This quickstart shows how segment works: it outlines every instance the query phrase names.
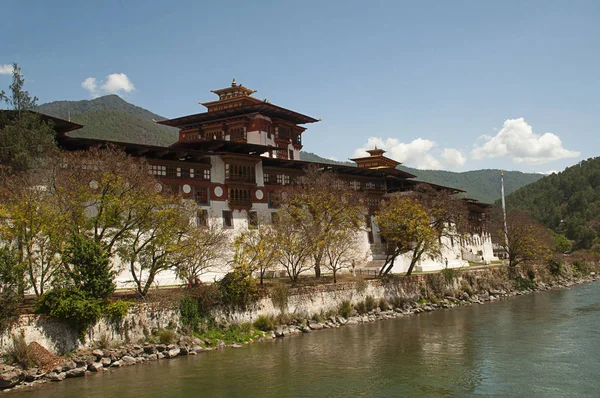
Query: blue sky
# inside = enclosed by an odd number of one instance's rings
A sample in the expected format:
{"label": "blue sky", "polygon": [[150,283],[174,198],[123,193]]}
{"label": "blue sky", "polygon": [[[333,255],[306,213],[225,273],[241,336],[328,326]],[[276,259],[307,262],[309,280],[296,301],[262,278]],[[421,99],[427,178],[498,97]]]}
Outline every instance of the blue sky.
{"label": "blue sky", "polygon": [[347,159],[376,144],[388,150],[388,155],[413,167],[457,170],[492,168],[538,172],[558,170],[599,154],[600,90],[600,1],[553,2],[401,1],[192,1],[188,2],[128,1],[79,2],[10,0],[2,2],[2,30],[0,44],[0,87],[6,90],[11,78],[1,66],[17,61],[26,75],[27,89],[42,102],[87,99],[114,91],[128,101],[166,117],[176,117],[205,110],[197,102],[215,99],[210,90],[228,86],[234,76],[238,83],[259,91],[254,96],[324,120],[309,126],[304,135],[305,150],[341,160]]}

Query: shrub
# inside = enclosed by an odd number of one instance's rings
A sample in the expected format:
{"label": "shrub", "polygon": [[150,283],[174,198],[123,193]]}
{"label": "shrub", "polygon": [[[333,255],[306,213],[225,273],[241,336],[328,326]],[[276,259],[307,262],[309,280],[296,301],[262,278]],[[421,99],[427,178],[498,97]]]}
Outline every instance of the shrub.
{"label": "shrub", "polygon": [[197,331],[199,327],[200,319],[198,301],[192,297],[185,297],[180,300],[179,306],[180,314],[180,322],[182,327],[190,330],[191,331]]}
{"label": "shrub", "polygon": [[278,308],[282,314],[287,311],[289,295],[289,286],[281,283],[277,283],[270,290],[270,296],[274,306]]}
{"label": "shrub", "polygon": [[355,288],[358,293],[363,293],[366,289],[368,285],[367,281],[361,276],[358,276],[355,283]]}
{"label": "shrub", "polygon": [[261,331],[270,331],[274,329],[274,319],[271,317],[263,315],[261,315],[254,321],[253,326],[257,329]]}
{"label": "shrub", "polygon": [[314,313],[311,318],[313,321],[321,323],[323,321],[323,317],[321,313]]}
{"label": "shrub", "polygon": [[361,302],[356,303],[355,307],[356,311],[360,314],[364,314],[367,312],[367,308],[365,302],[363,301],[359,301]]}
{"label": "shrub", "polygon": [[365,305],[367,312],[372,311],[377,305],[377,303],[374,297],[370,295],[367,295],[365,299]]}
{"label": "shrub", "polygon": [[575,260],[573,264],[574,269],[580,274],[585,275],[589,274],[591,268],[587,261],[583,260]]}
{"label": "shrub", "polygon": [[127,314],[130,308],[134,303],[122,300],[117,300],[117,301],[107,304],[104,309],[104,315],[108,318],[113,322],[117,323],[122,321]]}
{"label": "shrub", "polygon": [[95,339],[95,347],[102,349],[106,349],[111,347],[111,341],[110,336],[106,333],[102,333],[102,335],[101,333],[96,341]]}
{"label": "shrub", "polygon": [[532,269],[528,269],[526,273],[529,280],[533,282],[535,280],[536,276],[535,271]]}
{"label": "shrub", "polygon": [[378,308],[379,306],[380,310],[385,311],[389,309],[390,308],[390,304],[388,302],[385,298],[380,298],[378,305]]}
{"label": "shrub", "polygon": [[0,335],[16,318],[18,307],[22,300],[22,295],[19,293],[20,287],[23,283],[23,270],[22,266],[19,262],[16,255],[13,251],[6,248],[0,248]]}
{"label": "shrub", "polygon": [[25,338],[23,333],[12,336],[13,340],[13,344],[6,349],[5,355],[5,359],[7,363],[20,365],[24,369],[28,369],[39,365],[40,361],[35,356],[29,345],[26,343]]}
{"label": "shrub", "polygon": [[451,284],[458,275],[458,271],[452,268],[446,268],[440,271],[443,276],[447,284]]}
{"label": "shrub", "polygon": [[534,288],[535,287],[534,283],[531,279],[525,278],[521,276],[517,276],[515,279],[516,287],[519,290],[530,290]]}
{"label": "shrub", "polygon": [[349,317],[353,309],[351,304],[349,300],[344,300],[340,305],[339,309],[339,313],[342,317],[347,318]]}
{"label": "shrub", "polygon": [[157,334],[159,343],[164,344],[166,345],[171,344],[175,341],[176,333],[171,329],[159,329]]}
{"label": "shrub", "polygon": [[236,266],[233,271],[228,273],[219,283],[219,290],[220,290],[223,303],[232,307],[238,308],[245,311],[250,305],[256,302],[259,296],[258,287],[253,277],[250,267],[242,266]]}
{"label": "shrub", "polygon": [[77,331],[81,340],[83,341],[88,328],[94,325],[101,317],[104,303],[100,300],[86,297],[82,292],[76,290],[60,289],[54,289],[40,297],[37,307],[37,312],[47,314],[52,317],[67,323]]}
{"label": "shrub", "polygon": [[553,276],[558,277],[562,275],[563,275],[565,262],[561,256],[555,256],[557,255],[550,257],[547,262],[547,267],[549,271]]}
{"label": "shrub", "polygon": [[404,308],[404,307],[407,302],[407,301],[404,297],[398,296],[394,296],[393,298],[392,296],[391,304],[393,307],[394,308]]}

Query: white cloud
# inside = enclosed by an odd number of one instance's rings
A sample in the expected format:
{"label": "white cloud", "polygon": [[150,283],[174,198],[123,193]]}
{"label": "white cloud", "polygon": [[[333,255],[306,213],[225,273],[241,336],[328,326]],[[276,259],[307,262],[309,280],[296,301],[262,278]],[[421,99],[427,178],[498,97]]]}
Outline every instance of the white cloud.
{"label": "white cloud", "polygon": [[403,143],[394,138],[388,138],[384,140],[378,137],[370,137],[365,146],[358,148],[355,152],[356,157],[368,156],[367,150],[372,149],[376,146],[387,151],[386,156],[410,166],[423,169],[440,169],[444,166],[429,152],[437,145],[434,141],[418,138],[409,143]]}
{"label": "white cloud", "polygon": [[556,170],[548,170],[550,171],[541,172],[537,172],[538,174],[549,175],[556,173],[558,173],[558,171]]}
{"label": "white cloud", "polygon": [[11,75],[13,72],[13,65],[11,64],[0,64],[0,75]]}
{"label": "white cloud", "polygon": [[87,77],[81,84],[82,87],[89,91],[93,98],[98,97],[96,79],[92,77]]}
{"label": "white cloud", "polygon": [[105,80],[99,84],[97,82],[95,78],[91,77],[86,78],[81,84],[84,89],[88,90],[91,96],[95,98],[101,95],[112,94],[118,94],[122,92],[128,93],[134,91],[135,87],[126,74],[122,73],[115,73],[107,76]]}
{"label": "white cloud", "polygon": [[339,160],[335,157],[333,156],[331,156],[327,158],[328,160],[337,161]]}
{"label": "white cloud", "polygon": [[456,168],[464,165],[468,158],[458,150],[453,148],[445,148],[442,152],[441,156],[444,160],[444,163],[450,168]]}
{"label": "white cloud", "polygon": [[531,126],[522,118],[506,120],[501,130],[493,137],[485,136],[479,137],[484,143],[474,148],[471,153],[472,157],[476,159],[481,159],[501,157],[511,157],[514,163],[545,163],[566,158],[571,158],[580,156],[580,152],[568,150],[563,147],[560,139],[557,135],[550,133],[538,134],[534,133]]}

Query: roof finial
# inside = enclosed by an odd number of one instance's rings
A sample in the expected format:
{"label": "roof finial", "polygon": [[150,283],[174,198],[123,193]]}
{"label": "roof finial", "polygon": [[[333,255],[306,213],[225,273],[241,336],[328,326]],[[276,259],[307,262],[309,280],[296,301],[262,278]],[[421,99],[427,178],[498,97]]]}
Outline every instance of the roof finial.
{"label": "roof finial", "polygon": [[234,87],[236,87],[237,86],[235,76],[232,81],[232,82],[231,86]]}

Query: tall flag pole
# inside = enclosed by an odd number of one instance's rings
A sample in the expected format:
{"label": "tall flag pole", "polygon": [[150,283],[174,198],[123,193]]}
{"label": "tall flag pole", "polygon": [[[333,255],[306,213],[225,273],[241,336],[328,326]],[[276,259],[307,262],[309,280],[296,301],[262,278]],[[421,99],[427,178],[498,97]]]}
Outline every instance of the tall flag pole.
{"label": "tall flag pole", "polygon": [[506,209],[505,198],[504,179],[504,175],[503,170],[500,170],[501,178],[501,185],[502,207],[503,212],[504,228],[504,233],[505,241],[506,253],[509,254],[509,244],[508,237],[507,222]]}

